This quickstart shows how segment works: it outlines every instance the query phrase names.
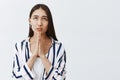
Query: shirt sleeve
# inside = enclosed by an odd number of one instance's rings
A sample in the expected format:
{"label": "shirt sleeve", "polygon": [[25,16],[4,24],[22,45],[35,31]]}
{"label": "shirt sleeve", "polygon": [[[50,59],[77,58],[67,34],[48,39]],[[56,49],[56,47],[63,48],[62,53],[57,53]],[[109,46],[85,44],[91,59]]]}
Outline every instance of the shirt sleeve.
{"label": "shirt sleeve", "polygon": [[46,76],[45,79],[46,80],[65,80],[66,78],[66,53],[64,48],[62,46],[60,50],[59,49],[59,54],[57,56],[57,60],[56,58],[57,61],[54,67],[54,65],[52,65],[49,70],[49,71]]}
{"label": "shirt sleeve", "polygon": [[14,79],[21,80],[31,80],[35,77],[31,70],[29,68],[27,64],[28,63],[25,63],[21,60],[24,60],[21,58],[24,58],[20,56],[21,51],[20,50],[16,42],[15,47],[13,58],[13,65],[12,76]]}

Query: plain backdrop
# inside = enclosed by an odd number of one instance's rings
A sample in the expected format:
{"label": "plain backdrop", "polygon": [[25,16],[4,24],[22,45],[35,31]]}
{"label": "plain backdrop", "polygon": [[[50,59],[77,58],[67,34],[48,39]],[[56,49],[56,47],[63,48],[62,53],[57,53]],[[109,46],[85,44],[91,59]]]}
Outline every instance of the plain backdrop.
{"label": "plain backdrop", "polygon": [[24,39],[28,36],[28,19],[29,13],[31,9],[35,4],[39,3],[43,3],[47,5],[50,9],[52,13],[55,28],[58,39],[63,43],[67,53],[67,80],[120,80],[120,0],[0,0],[0,80],[12,80],[11,76],[12,68],[12,62],[13,48],[15,43]]}

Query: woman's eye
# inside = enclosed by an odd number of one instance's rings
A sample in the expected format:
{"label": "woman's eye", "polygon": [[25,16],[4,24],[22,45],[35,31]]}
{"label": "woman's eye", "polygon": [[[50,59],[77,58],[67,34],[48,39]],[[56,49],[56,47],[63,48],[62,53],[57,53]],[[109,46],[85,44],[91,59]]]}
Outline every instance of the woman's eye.
{"label": "woman's eye", "polygon": [[35,19],[39,19],[36,17],[32,18]]}
{"label": "woman's eye", "polygon": [[32,19],[38,19],[40,17],[37,15],[32,15]]}
{"label": "woman's eye", "polygon": [[47,21],[49,19],[45,18],[43,18],[41,19]]}

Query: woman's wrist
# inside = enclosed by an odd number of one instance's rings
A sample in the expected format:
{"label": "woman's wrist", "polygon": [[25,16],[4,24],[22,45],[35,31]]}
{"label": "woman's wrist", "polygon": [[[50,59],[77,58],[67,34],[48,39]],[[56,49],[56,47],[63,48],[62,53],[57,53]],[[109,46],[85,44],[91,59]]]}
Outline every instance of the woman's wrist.
{"label": "woman's wrist", "polygon": [[40,55],[40,58],[43,59],[47,56],[44,55]]}
{"label": "woman's wrist", "polygon": [[37,58],[37,56],[38,55],[34,54],[33,53],[32,58]]}

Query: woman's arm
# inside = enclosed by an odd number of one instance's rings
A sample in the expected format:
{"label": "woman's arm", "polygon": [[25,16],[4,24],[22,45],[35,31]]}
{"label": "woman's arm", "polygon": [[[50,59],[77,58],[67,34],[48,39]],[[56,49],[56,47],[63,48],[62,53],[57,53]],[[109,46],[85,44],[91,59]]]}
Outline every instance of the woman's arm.
{"label": "woman's arm", "polygon": [[[46,57],[46,56],[41,57],[43,64],[45,68],[46,74],[45,80],[54,80],[52,79],[59,80],[65,80],[66,76],[66,53],[63,47],[61,45],[61,49],[60,47],[57,52],[58,52],[57,58],[55,59],[54,59],[56,63],[54,65],[52,64],[51,63]],[[57,53],[54,53],[55,57],[56,55],[55,54]],[[53,46],[55,46],[54,44]]]}
{"label": "woman's arm", "polygon": [[48,73],[50,68],[52,65],[50,61],[49,61],[45,55],[44,56],[40,56],[41,59],[47,73]]}
{"label": "woman's arm", "polygon": [[52,65],[49,70],[46,77],[47,80],[53,80],[51,79],[60,80],[65,80],[66,76],[66,54],[65,53],[60,57],[54,67],[53,65]]}
{"label": "woman's arm", "polygon": [[36,55],[32,55],[28,61],[27,60],[27,64],[30,69],[31,70],[32,70],[34,63],[37,58],[37,56]]}
{"label": "woman's arm", "polygon": [[22,54],[21,51],[21,45],[19,45],[16,43],[15,47],[15,51],[13,57],[13,71],[12,69],[13,78],[20,80],[22,79],[23,80],[31,80],[35,77],[33,73],[30,69],[28,65],[29,65],[28,62],[29,64],[29,59],[27,64],[25,61],[24,63],[23,58],[26,58],[23,56],[19,56]]}

